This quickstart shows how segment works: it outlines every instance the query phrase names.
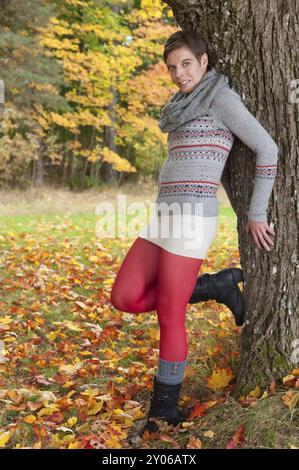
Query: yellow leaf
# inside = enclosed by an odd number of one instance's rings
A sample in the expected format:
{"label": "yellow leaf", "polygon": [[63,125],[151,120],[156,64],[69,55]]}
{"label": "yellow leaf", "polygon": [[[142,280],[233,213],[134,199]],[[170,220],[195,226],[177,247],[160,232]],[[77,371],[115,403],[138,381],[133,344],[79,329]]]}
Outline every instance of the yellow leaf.
{"label": "yellow leaf", "polygon": [[67,321],[63,323],[71,330],[74,331],[82,331],[84,330],[77,325],[71,321]]}
{"label": "yellow leaf", "polygon": [[213,438],[215,435],[216,434],[212,431],[210,430],[205,432],[202,434],[206,437]]}
{"label": "yellow leaf", "polygon": [[5,343],[9,343],[14,342],[18,339],[14,337],[9,337],[11,338],[5,338]]}
{"label": "yellow leaf", "polygon": [[80,443],[77,441],[70,443],[68,447],[68,449],[76,449],[80,448]]}
{"label": "yellow leaf", "polygon": [[194,424],[193,420],[192,422],[182,422],[181,425],[182,427],[187,429],[188,428],[192,427]]}
{"label": "yellow leaf", "polygon": [[103,405],[104,402],[102,400],[98,402],[92,409],[88,411],[88,415],[91,416],[89,415],[94,415],[98,413],[102,409]]}
{"label": "yellow leaf", "polygon": [[58,406],[54,404],[53,404],[51,405],[50,405],[41,409],[38,413],[39,416],[49,416],[53,414],[54,412],[59,410]]}
{"label": "yellow leaf", "polygon": [[81,395],[85,395],[91,397],[97,396],[99,393],[99,389],[95,388],[96,389],[92,388],[88,388],[90,389],[87,389],[83,392],[81,392]]}
{"label": "yellow leaf", "polygon": [[13,321],[11,317],[8,315],[3,316],[5,317],[0,318],[0,323],[3,324],[9,324]]}
{"label": "yellow leaf", "polygon": [[63,384],[63,388],[68,388],[74,385],[76,383],[73,381],[68,381]]}
{"label": "yellow leaf", "polygon": [[233,378],[233,373],[231,369],[229,368],[218,368],[213,371],[211,378],[210,376],[207,381],[209,386],[213,389],[217,390],[218,389],[225,388]]}
{"label": "yellow leaf", "polygon": [[[148,331],[148,335],[149,335],[151,339],[158,340],[159,340],[160,336],[160,334],[159,329],[155,328],[149,328]],[[136,321],[136,318],[135,319]]]}
{"label": "yellow leaf", "polygon": [[89,259],[90,262],[96,262],[94,263],[98,262],[98,257],[93,255],[94,256],[90,256]]}
{"label": "yellow leaf", "polygon": [[118,383],[122,383],[126,380],[125,379],[124,377],[116,377],[115,376],[114,381]]}
{"label": "yellow leaf", "polygon": [[251,391],[248,396],[249,397],[259,398],[261,394],[261,391],[258,385],[257,385],[254,390]]}
{"label": "yellow leaf", "polygon": [[45,336],[51,341],[54,341],[59,333],[58,331],[55,331],[51,332]]}
{"label": "yellow leaf", "polygon": [[9,431],[5,432],[0,434],[0,447],[5,447],[6,443],[7,443],[11,436],[11,432]]}
{"label": "yellow leaf", "polygon": [[67,426],[71,427],[77,423],[77,417],[73,417],[69,418],[66,422]]}
{"label": "yellow leaf", "polygon": [[107,448],[121,448],[120,442],[119,441],[116,436],[112,435],[111,435],[109,439],[109,440],[106,441],[106,444]]}
{"label": "yellow leaf", "polygon": [[78,361],[76,364],[61,365],[59,366],[59,370],[63,372],[68,375],[72,375],[76,373],[83,365],[83,362]]}

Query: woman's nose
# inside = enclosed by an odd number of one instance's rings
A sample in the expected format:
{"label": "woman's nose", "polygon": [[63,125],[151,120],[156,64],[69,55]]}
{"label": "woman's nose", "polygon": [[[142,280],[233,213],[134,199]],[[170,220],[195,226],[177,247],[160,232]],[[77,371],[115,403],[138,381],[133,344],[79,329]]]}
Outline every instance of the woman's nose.
{"label": "woman's nose", "polygon": [[177,78],[178,78],[182,76],[183,70],[184,69],[178,68],[177,68],[175,72],[176,79]]}

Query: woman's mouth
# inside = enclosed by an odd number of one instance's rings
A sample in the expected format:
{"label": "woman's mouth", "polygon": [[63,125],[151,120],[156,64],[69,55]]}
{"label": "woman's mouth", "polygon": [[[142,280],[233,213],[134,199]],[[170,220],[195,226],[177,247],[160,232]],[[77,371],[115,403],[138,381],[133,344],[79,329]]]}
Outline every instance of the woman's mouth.
{"label": "woman's mouth", "polygon": [[191,80],[188,80],[180,82],[179,83],[180,86],[184,86],[188,84],[190,81]]}

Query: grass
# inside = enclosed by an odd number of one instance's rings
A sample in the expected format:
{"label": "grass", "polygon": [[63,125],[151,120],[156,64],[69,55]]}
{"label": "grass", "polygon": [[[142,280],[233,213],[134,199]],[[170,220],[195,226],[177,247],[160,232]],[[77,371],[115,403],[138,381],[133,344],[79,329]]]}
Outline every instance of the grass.
{"label": "grass", "polygon": [[[124,410],[129,396],[145,413],[149,403],[152,375],[157,363],[158,347],[158,327],[155,313],[135,315],[121,313],[110,304],[109,293],[117,271],[134,238],[97,238],[95,229],[98,218],[93,209],[100,196],[93,191],[73,195],[67,192],[46,190],[39,198],[19,193],[4,194],[0,206],[2,213],[0,224],[0,329],[9,362],[0,366],[0,405],[1,435],[11,423],[17,426],[6,447],[25,447],[66,448],[70,445],[84,446],[90,433],[100,439],[105,447],[134,447],[126,437],[115,438],[120,432],[129,433],[116,410]],[[189,363],[182,395],[184,403],[191,407],[198,401],[217,400],[217,405],[211,407],[205,415],[194,419],[193,426],[176,433],[175,439],[184,449],[192,438],[200,439],[204,448],[224,448],[240,426],[244,426],[246,439],[243,446],[249,448],[268,448],[298,447],[298,408],[290,410],[282,404],[281,398],[286,390],[281,390],[246,407],[232,398],[233,381],[223,390],[212,390],[206,383],[215,368],[231,368],[235,375],[237,371],[240,331],[234,324],[229,311],[213,301],[188,307],[186,321],[189,340]],[[220,198],[218,229],[217,234],[202,268],[203,273],[239,265],[235,215],[224,198]],[[44,419],[29,403],[39,405],[42,391],[52,392],[62,404],[63,421],[59,413]],[[83,386],[98,387],[100,396],[111,396],[99,414],[88,414],[83,404],[86,397],[82,394]],[[29,396],[19,404],[18,397],[3,395],[5,390],[21,390],[28,389]],[[67,420],[72,417],[77,418],[72,437],[55,430],[58,426],[72,426]],[[173,443],[160,440],[135,445],[151,448],[170,448]],[[142,199],[152,201],[156,188],[149,185]],[[129,193],[132,203],[140,198],[140,188],[136,187]],[[115,200],[116,192],[101,193],[101,200]],[[35,415],[37,426],[23,420],[27,415]],[[77,360],[82,364],[78,370],[70,373],[65,367],[73,367]],[[204,436],[205,431],[213,431],[214,437]],[[132,423],[132,432],[138,424],[137,420]],[[90,398],[89,407],[95,406],[94,401]]]}

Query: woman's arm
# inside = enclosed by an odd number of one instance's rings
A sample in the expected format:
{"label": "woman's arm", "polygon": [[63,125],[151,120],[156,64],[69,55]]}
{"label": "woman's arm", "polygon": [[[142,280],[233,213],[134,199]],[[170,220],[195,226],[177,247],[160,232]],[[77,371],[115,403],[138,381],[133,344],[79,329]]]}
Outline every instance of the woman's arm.
{"label": "woman's arm", "polygon": [[231,179],[229,167],[227,159],[222,175],[221,176],[221,183],[226,193],[232,207],[236,215],[237,215],[237,211],[234,202],[232,190],[231,185]]}
{"label": "woman's arm", "polygon": [[254,187],[249,209],[247,213],[248,217],[251,222],[267,222],[267,213],[268,203],[274,183],[277,171],[277,163],[278,147],[269,134],[248,110],[243,103],[240,97],[234,90],[227,88],[223,88],[217,92],[213,100],[214,106],[214,119],[221,122],[256,154],[256,166]]}

